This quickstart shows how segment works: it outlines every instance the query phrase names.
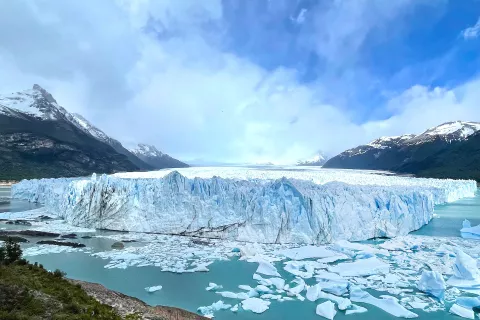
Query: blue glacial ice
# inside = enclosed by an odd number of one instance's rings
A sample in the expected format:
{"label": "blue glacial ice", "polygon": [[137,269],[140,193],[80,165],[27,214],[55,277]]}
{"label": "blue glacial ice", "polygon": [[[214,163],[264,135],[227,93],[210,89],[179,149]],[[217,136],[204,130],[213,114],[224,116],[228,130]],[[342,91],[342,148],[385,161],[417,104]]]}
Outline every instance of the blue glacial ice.
{"label": "blue glacial ice", "polygon": [[[248,173],[232,169],[217,172],[223,177],[202,173],[197,169],[193,172],[186,170],[184,175],[176,171],[162,171],[150,173],[149,178],[128,178],[129,174],[114,176],[94,176],[90,179],[57,179],[25,180],[11,187],[13,197],[41,203],[48,209],[75,226],[104,229],[195,236],[253,242],[272,243],[293,243],[316,244],[344,240],[358,241],[376,237],[395,237],[420,228],[432,219],[434,205],[473,195],[477,187],[473,181],[422,179],[350,173],[339,173],[328,170],[305,173],[282,171],[253,171]],[[136,173],[143,176],[147,173]]]}
{"label": "blue glacial ice", "polygon": [[444,298],[446,288],[446,284],[443,278],[442,274],[436,271],[423,271],[420,279],[416,287],[421,291],[431,295],[441,300]]}

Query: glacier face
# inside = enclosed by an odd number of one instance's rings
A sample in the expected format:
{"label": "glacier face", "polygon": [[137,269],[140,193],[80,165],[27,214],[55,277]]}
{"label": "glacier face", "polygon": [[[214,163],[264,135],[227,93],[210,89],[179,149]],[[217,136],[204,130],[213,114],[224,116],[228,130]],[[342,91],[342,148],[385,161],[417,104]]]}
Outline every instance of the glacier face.
{"label": "glacier face", "polygon": [[220,172],[221,177],[210,175],[212,168],[204,170],[204,177],[191,177],[199,174],[184,175],[176,171],[166,170],[149,173],[153,178],[123,178],[119,175],[95,177],[88,179],[57,179],[25,180],[12,187],[12,197],[42,203],[49,210],[62,217],[71,224],[82,227],[196,236],[268,243],[297,243],[314,244],[331,242],[342,239],[355,241],[378,237],[392,237],[406,234],[423,226],[432,218],[434,205],[474,194],[477,185],[472,181],[462,181],[404,178],[363,173],[356,177],[344,173],[343,181],[360,181],[362,177],[371,183],[348,184],[339,179],[328,180],[324,171],[314,170],[304,175],[294,171],[290,172],[258,170],[248,174],[240,169]]}

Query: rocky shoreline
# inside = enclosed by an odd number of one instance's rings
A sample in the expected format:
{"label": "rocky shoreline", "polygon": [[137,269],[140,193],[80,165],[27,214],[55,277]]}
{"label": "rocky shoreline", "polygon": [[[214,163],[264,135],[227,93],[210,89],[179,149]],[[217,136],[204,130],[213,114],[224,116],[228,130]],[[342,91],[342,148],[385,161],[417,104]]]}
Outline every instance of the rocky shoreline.
{"label": "rocky shoreline", "polygon": [[200,320],[209,319],[188,311],[173,307],[159,306],[152,307],[140,300],[112,290],[108,289],[102,285],[78,280],[68,280],[74,284],[79,284],[86,293],[101,303],[106,304],[111,306],[123,317],[129,314],[136,313],[140,315],[141,319],[150,320]]}

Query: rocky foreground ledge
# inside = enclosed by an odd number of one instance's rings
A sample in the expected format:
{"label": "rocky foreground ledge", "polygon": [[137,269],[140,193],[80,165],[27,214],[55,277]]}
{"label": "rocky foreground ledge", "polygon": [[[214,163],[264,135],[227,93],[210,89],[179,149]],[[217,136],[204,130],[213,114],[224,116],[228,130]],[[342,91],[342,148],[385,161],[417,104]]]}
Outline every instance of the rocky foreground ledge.
{"label": "rocky foreground ledge", "polygon": [[99,284],[76,280],[68,280],[74,284],[79,284],[86,293],[101,303],[112,306],[121,316],[138,313],[142,319],[155,320],[201,320],[206,318],[191,312],[173,307],[159,306],[152,307],[140,300],[109,289]]}

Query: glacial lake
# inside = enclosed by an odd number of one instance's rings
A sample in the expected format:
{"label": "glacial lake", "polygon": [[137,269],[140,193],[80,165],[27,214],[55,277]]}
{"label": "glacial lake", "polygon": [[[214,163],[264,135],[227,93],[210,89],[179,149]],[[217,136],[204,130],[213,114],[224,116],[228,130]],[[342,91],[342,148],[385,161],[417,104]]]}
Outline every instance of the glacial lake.
{"label": "glacial lake", "polygon": [[[251,278],[258,265],[239,260],[235,257],[228,261],[218,261],[208,266],[209,272],[186,273],[180,274],[160,271],[160,268],[151,266],[106,269],[108,261],[83,252],[60,252],[27,257],[30,261],[43,264],[45,268],[51,270],[60,269],[66,272],[69,278],[99,283],[109,288],[140,299],[151,305],[165,305],[178,307],[194,312],[201,306],[208,306],[219,300],[234,305],[240,300],[224,298],[213,292],[205,291],[210,281],[221,285],[224,291],[239,292],[238,285],[248,285],[255,287],[258,283]],[[426,236],[460,237],[459,231],[465,218],[469,219],[473,225],[480,224],[480,194],[474,198],[464,199],[457,202],[436,207],[435,211],[438,216],[432,220],[430,224],[413,233]],[[316,302],[294,300],[282,302],[272,301],[269,310],[259,315],[248,311],[233,312],[229,310],[215,311],[215,319],[253,319],[264,320],[293,319],[323,319],[315,314],[315,306],[327,300],[320,299]],[[346,316],[339,311],[334,319],[398,319],[370,304],[355,303],[369,309],[366,313]],[[94,251],[110,250],[114,240],[105,238],[79,239],[73,241],[83,243]],[[39,207],[24,201],[14,201],[9,205],[0,205],[0,212],[15,212],[27,210]],[[411,309],[422,319],[462,319],[445,311],[428,313],[417,309]],[[288,281],[295,277],[284,271],[280,263],[275,264],[282,277]],[[162,290],[152,293],[147,293],[144,287],[163,285]],[[9,192],[6,188],[0,188],[0,197]],[[381,292],[370,290],[371,295],[380,296]],[[96,231],[98,235],[112,234],[110,232]],[[309,279],[306,284],[315,284],[315,279]],[[127,243],[126,246],[135,246],[137,243]],[[25,248],[33,245],[26,243]]]}

